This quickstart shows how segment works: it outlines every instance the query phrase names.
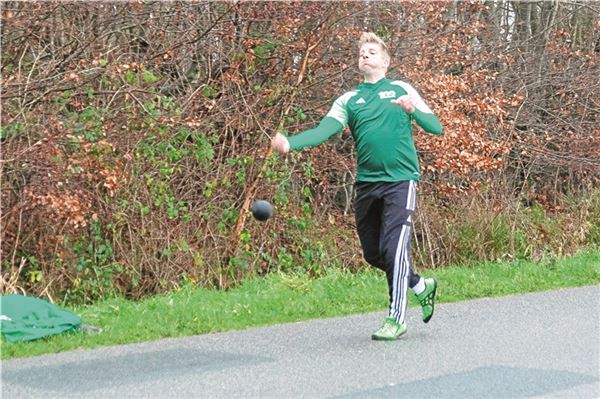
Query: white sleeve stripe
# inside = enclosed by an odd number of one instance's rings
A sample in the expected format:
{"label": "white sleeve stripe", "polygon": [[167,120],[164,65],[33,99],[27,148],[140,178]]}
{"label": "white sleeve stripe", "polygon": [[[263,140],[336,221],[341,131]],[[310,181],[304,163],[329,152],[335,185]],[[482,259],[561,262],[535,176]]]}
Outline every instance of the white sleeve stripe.
{"label": "white sleeve stripe", "polygon": [[337,98],[334,102],[330,110],[326,116],[334,118],[342,124],[342,126],[346,127],[348,123],[348,119],[347,104],[352,97],[358,93],[355,91],[350,91]]}
{"label": "white sleeve stripe", "polygon": [[410,96],[414,99],[415,103],[415,107],[421,112],[426,113],[433,114],[433,112],[424,101],[417,91],[409,84],[405,82],[401,81],[394,81],[390,83],[390,84],[399,86],[403,88],[407,93]]}

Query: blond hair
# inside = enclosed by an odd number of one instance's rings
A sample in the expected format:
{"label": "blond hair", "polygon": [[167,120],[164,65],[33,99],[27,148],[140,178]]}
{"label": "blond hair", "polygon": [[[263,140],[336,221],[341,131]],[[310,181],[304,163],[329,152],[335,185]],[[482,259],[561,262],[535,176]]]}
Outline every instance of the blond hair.
{"label": "blond hair", "polygon": [[378,36],[372,32],[363,32],[359,40],[358,44],[359,50],[365,43],[371,43],[378,44],[387,58],[390,58],[388,47],[386,43]]}

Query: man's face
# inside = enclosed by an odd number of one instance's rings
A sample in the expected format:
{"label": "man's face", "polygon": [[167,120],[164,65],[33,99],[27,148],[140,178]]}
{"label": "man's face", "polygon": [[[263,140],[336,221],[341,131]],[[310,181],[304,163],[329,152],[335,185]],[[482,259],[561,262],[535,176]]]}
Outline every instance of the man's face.
{"label": "man's face", "polygon": [[384,52],[380,45],[376,43],[365,43],[360,47],[359,54],[359,70],[364,73],[370,73],[377,70],[387,71],[389,64],[389,57]]}

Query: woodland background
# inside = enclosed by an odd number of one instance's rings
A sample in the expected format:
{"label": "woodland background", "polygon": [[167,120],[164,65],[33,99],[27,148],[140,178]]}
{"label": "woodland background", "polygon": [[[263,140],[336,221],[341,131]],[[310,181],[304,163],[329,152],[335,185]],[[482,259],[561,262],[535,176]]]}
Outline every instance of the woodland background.
{"label": "woodland background", "polygon": [[[446,132],[441,138],[414,129],[423,172],[412,249],[416,269],[490,260],[543,259],[600,245],[600,95],[600,3],[583,1],[498,1],[396,2],[363,1],[347,2],[158,2],[1,2],[1,291],[40,295],[61,303],[87,303],[113,294],[137,298],[189,285],[228,288],[246,278],[276,271],[307,273],[314,277],[335,266],[355,271],[365,267],[355,234],[352,208],[354,169],[353,141],[347,130],[319,147],[280,157],[269,152],[269,138],[277,129],[293,134],[317,124],[337,96],[359,83],[356,42],[362,31],[374,31],[389,42],[393,59],[389,77],[405,79],[416,87],[441,120]],[[274,202],[276,216],[263,224],[248,217],[248,207],[256,197]]]}

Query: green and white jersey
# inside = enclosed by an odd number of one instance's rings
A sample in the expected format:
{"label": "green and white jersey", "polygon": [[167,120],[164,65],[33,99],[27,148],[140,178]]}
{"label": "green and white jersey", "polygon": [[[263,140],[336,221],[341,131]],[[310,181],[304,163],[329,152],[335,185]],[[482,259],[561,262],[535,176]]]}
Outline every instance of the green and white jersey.
{"label": "green and white jersey", "polygon": [[[406,82],[384,78],[375,83],[361,83],[354,89],[337,98],[326,116],[317,127],[288,138],[292,150],[318,145],[348,126],[353,136],[355,142],[357,165],[357,182],[394,182],[408,180],[420,180],[419,164],[413,138],[411,120],[413,120],[427,132],[440,135],[443,130],[439,120],[425,103],[416,90]],[[399,106],[389,102],[407,94],[411,96],[415,105],[415,111],[410,115]]]}

